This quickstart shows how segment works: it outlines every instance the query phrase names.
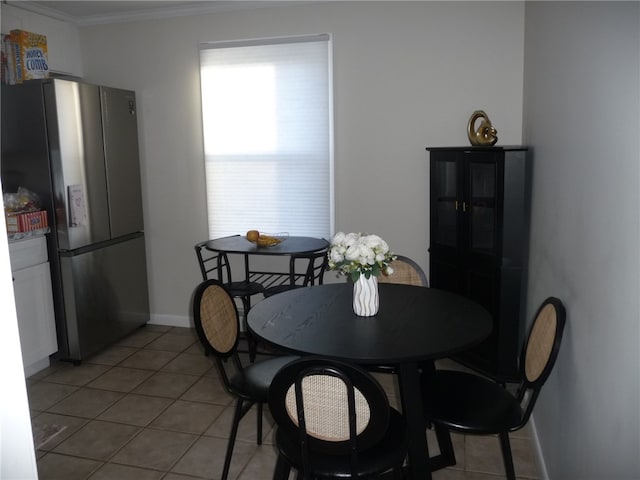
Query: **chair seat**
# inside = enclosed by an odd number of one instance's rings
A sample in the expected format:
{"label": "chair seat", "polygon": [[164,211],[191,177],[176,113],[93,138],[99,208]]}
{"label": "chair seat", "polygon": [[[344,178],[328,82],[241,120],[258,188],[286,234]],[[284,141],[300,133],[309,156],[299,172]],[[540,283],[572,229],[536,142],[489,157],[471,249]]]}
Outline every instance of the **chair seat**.
{"label": "chair seat", "polygon": [[508,431],[519,426],[523,415],[521,406],[517,399],[499,384],[476,375],[463,372],[439,370],[435,372],[425,380],[423,393],[425,413],[426,418],[434,423],[444,425],[451,429],[466,433],[487,434],[495,434]]}
{"label": "chair seat", "polygon": [[[358,452],[358,477],[367,477],[386,471],[390,465],[401,464],[406,454],[407,444],[406,426],[403,416],[392,408],[389,423],[389,427],[383,441],[375,445],[366,451]],[[351,478],[351,455],[339,455],[310,451],[309,463],[312,467],[313,477],[342,478]],[[283,434],[280,428],[276,432],[276,444],[280,452],[292,466],[302,465],[301,450],[299,441]]]}
{"label": "chair seat", "polygon": [[266,403],[268,398],[268,391],[272,380],[276,373],[285,365],[299,358],[295,356],[279,356],[251,364],[243,369],[243,371],[232,376],[229,381],[231,387],[237,395],[251,399],[257,402]]}

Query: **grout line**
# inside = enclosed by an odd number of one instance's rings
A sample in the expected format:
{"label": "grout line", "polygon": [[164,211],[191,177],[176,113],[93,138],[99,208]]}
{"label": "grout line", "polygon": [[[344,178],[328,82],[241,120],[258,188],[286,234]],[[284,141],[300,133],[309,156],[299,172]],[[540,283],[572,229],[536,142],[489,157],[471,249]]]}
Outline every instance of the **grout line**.
{"label": "grout line", "polygon": [[[117,343],[112,347],[124,347],[131,350],[129,354],[118,360],[115,364],[109,365],[85,361],[86,364],[108,367],[105,371],[82,385],[59,383],[45,380],[50,376],[60,370],[53,365],[49,367],[51,371],[31,383],[30,388],[39,383],[45,383],[75,387],[73,391],[58,400],[44,410],[31,410],[34,414],[32,420],[45,413],[78,419],[84,421],[74,432],[50,450],[38,450],[43,454],[38,458],[38,462],[50,455],[58,455],[92,461],[100,463],[88,476],[94,475],[97,471],[109,464],[118,465],[161,473],[160,478],[165,478],[170,475],[173,468],[188,455],[192,448],[199,442],[206,439],[215,438],[228,441],[228,436],[206,435],[206,433],[229,409],[233,409],[234,402],[232,401],[225,405],[198,400],[187,400],[182,397],[200,381],[213,382],[220,381],[214,363],[202,373],[198,374],[179,372],[173,372],[162,370],[169,364],[199,343],[197,337],[193,336],[193,342],[178,351],[147,348],[153,343],[168,335],[175,336],[192,336],[192,332],[188,332],[184,329],[176,330],[171,328],[161,333],[152,331],[154,338],[143,345],[134,346]],[[172,432],[191,435],[193,438],[184,451],[169,467],[160,469],[144,466],[115,462],[114,460],[117,455],[145,432],[150,430]],[[117,448],[106,460],[55,452],[52,450],[70,439],[87,426],[91,422],[102,422],[133,427],[137,429],[130,439]],[[221,407],[219,414],[215,416],[200,433],[188,432],[160,426],[151,426],[154,422],[180,401],[208,405],[215,405]],[[129,395],[138,395],[151,398],[162,398],[170,401],[144,425],[133,425],[129,423],[98,419],[98,417]],[[49,410],[83,389],[99,390],[123,394],[120,398],[107,406],[91,418],[75,416],[71,414],[53,412]],[[136,392],[135,389],[158,373],[170,373],[195,377],[194,381],[176,398]],[[151,371],[153,373],[131,389],[125,392],[106,389],[97,389],[88,385],[93,382],[117,368]],[[167,352],[177,354],[157,369],[123,366],[122,363],[142,351],[147,352]],[[256,447],[246,461],[240,467],[236,478],[240,478],[247,472],[252,461],[269,449],[277,449],[273,443],[265,443],[264,439],[273,434],[275,426],[271,425],[271,430],[264,432],[263,444]],[[475,470],[468,470],[466,458],[463,467],[456,466],[450,469],[462,473],[464,479],[465,472],[472,474],[483,473]],[[394,379],[387,394],[397,394],[397,378]],[[505,477],[492,473],[484,472],[487,478],[501,479]],[[251,441],[237,438],[236,442],[255,444],[255,438]],[[204,352],[194,352],[188,353],[195,356]],[[220,472],[211,472],[214,478]],[[269,422],[264,422],[262,427],[269,426]],[[532,433],[535,438],[535,428],[533,424]],[[203,478],[192,475],[193,478]],[[532,439],[526,438],[531,443]],[[215,374],[211,374],[213,368]],[[246,417],[245,421],[251,420]]]}

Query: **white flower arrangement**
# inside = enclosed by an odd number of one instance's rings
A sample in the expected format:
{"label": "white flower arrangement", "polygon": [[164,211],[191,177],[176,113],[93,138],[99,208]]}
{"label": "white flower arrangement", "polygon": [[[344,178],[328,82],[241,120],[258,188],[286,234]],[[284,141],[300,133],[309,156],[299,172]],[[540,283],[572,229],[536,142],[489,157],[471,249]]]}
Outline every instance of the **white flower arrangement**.
{"label": "white flower arrangement", "polygon": [[351,280],[355,283],[362,274],[368,279],[371,275],[376,276],[382,274],[389,275],[394,272],[390,264],[396,257],[385,241],[377,235],[364,235],[360,233],[348,233],[338,232],[332,239],[328,256],[328,266],[330,270],[335,270],[346,276],[350,276]]}

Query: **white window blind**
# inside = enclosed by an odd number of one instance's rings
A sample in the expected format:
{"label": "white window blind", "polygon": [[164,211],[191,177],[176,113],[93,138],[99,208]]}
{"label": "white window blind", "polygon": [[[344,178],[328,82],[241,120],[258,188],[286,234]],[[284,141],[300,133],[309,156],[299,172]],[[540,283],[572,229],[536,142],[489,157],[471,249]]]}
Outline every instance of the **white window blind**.
{"label": "white window blind", "polygon": [[330,56],[328,35],[239,42],[222,42],[200,45],[202,109],[209,231],[210,238],[244,233],[251,229],[272,233],[286,232],[290,234],[329,238],[332,228],[333,208]]}

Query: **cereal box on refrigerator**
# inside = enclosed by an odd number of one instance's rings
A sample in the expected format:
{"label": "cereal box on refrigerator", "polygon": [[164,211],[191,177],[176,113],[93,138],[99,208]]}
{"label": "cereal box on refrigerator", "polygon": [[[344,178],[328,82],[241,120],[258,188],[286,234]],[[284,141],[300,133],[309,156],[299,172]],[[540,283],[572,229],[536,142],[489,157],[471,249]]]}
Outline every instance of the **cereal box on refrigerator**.
{"label": "cereal box on refrigerator", "polygon": [[15,52],[18,82],[27,80],[48,78],[49,72],[47,53],[47,39],[45,35],[30,32],[23,30],[12,30],[11,35]]}

